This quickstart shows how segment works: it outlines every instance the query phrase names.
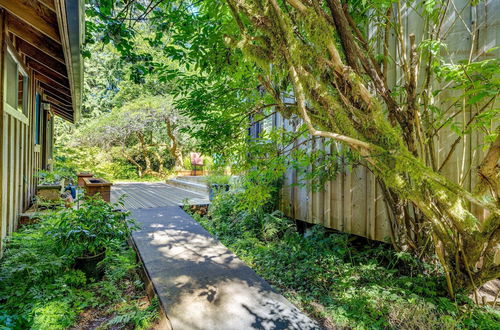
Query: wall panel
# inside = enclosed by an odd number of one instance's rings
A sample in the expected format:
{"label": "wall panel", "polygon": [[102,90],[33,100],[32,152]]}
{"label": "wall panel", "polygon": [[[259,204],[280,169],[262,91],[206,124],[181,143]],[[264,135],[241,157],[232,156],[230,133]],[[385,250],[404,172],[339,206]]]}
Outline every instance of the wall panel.
{"label": "wall panel", "polygon": [[[346,164],[342,164],[341,170],[336,179],[327,183],[322,191],[311,191],[307,185],[296,186],[299,180],[294,169],[286,171],[282,196],[283,212],[289,217],[315,224],[319,223],[327,227],[381,241],[389,241],[391,236],[391,227],[387,210],[381,188],[369,170],[361,166],[350,169]],[[463,17],[463,21],[455,15],[455,11],[451,11],[443,26],[443,30],[448,32],[446,41],[451,60],[455,63],[470,56],[481,60],[500,56],[500,51],[484,52],[500,44],[500,1],[492,1],[480,2],[475,9],[468,7],[468,1],[459,0],[454,2]],[[477,183],[475,171],[484,155],[483,144],[483,133],[476,131],[466,135],[457,143],[450,159],[443,168],[442,174],[469,190]],[[451,129],[445,128],[435,138],[437,164],[440,165],[455,143],[457,136]],[[417,42],[423,37],[417,33],[423,25],[420,15],[413,10],[405,10],[403,19],[407,33],[416,33]],[[456,121],[462,128],[475,115],[475,109],[471,108],[463,111],[456,117]],[[401,74],[395,66],[389,69],[389,85],[400,83]],[[308,144],[307,148],[342,148],[342,145],[334,143],[329,146],[318,138],[315,142]],[[455,92],[447,88],[438,101],[443,108],[448,107],[449,98]],[[467,31],[473,29],[475,23],[479,28],[478,37],[471,54],[472,39]],[[476,207],[471,207],[472,212],[480,218],[487,216],[485,211]],[[277,120],[278,126],[288,130],[292,130],[288,120]],[[398,55],[393,38],[388,47],[394,55]]]}
{"label": "wall panel", "polygon": [[[30,72],[28,75],[30,84],[28,90],[27,108],[26,115],[4,103],[4,95],[3,90],[4,86],[11,87],[12,83],[5,85],[6,77],[1,78],[2,83],[1,90],[2,90],[0,120],[0,125],[2,129],[0,145],[1,154],[0,157],[1,189],[0,200],[0,212],[1,216],[0,227],[0,257],[3,249],[3,239],[18,228],[19,214],[23,212],[29,207],[32,197],[35,192],[35,183],[33,179],[33,171],[40,167],[40,158],[35,152],[31,131],[33,117],[33,104],[31,94],[33,93],[35,84],[30,80],[33,76]],[[4,64],[4,51],[0,51],[0,63]]]}

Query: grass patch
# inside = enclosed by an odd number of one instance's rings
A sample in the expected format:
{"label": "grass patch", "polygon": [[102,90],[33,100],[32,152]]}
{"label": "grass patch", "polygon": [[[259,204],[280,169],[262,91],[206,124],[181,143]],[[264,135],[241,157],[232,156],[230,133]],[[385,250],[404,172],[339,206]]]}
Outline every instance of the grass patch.
{"label": "grass patch", "polygon": [[119,244],[112,244],[112,248],[107,249],[105,258],[100,264],[104,269],[104,278],[98,282],[89,278],[81,271],[73,268],[75,258],[60,246],[57,240],[49,234],[54,226],[48,219],[40,223],[26,226],[7,239],[7,247],[3,257],[0,261],[0,329],[66,329],[71,327],[100,329],[132,327],[136,329],[146,329],[151,327],[157,318],[158,302],[149,301],[144,290],[144,285],[139,276],[135,253],[124,241]]}
{"label": "grass patch", "polygon": [[282,292],[284,296],[321,323],[325,328],[346,327],[357,329],[374,328],[394,328],[417,329],[440,328],[466,328],[489,329],[498,328],[500,313],[490,308],[477,306],[463,293],[454,302],[448,298],[442,273],[438,267],[422,263],[406,253],[397,253],[385,245],[339,233],[329,233],[319,226],[314,227],[306,238],[298,234],[292,221],[283,217],[278,212],[270,213],[259,207],[251,211],[241,206],[245,198],[236,193],[225,193],[217,196],[205,218],[194,212],[194,217],[213,235],[234,252],[260,275]]}

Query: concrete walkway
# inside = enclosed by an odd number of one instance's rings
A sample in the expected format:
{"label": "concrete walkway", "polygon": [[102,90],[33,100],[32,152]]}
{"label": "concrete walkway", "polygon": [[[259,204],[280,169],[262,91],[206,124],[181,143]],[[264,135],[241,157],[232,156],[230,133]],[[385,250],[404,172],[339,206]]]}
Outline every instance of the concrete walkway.
{"label": "concrete walkway", "polygon": [[140,224],[142,228],[133,233],[133,239],[151,281],[173,329],[178,330],[190,329],[219,330],[272,329],[319,329],[318,325],[302,313],[282,296],[276,292],[262,279],[178,206],[166,206],[166,207],[132,210],[132,215]]}

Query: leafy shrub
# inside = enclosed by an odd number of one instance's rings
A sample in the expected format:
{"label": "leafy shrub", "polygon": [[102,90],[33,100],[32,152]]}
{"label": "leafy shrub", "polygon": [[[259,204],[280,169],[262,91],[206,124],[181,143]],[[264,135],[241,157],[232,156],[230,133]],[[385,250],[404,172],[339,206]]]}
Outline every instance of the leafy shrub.
{"label": "leafy shrub", "polygon": [[53,227],[48,233],[53,236],[59,246],[65,249],[67,254],[78,256],[93,256],[103,251],[107,248],[122,244],[129,236],[132,229],[137,228],[134,220],[128,218],[129,213],[125,212],[117,211],[121,204],[116,204],[108,203],[97,196],[95,197],[86,197],[84,201],[78,209],[69,208],[65,208],[48,216],[48,220]]}
{"label": "leafy shrub", "polygon": [[0,264],[0,311],[12,318],[16,326],[21,328],[32,327],[42,329],[41,324],[45,323],[52,328],[57,328],[54,324],[60,324],[61,328],[70,325],[79,311],[68,307],[81,298],[77,289],[82,284],[81,280],[73,280],[82,276],[81,272],[70,269],[73,261],[70,256],[63,254],[53,239],[46,235],[47,226],[43,224],[29,226],[11,236],[7,242],[7,247]]}
{"label": "leafy shrub", "polygon": [[59,184],[62,180],[66,180],[65,184],[69,181],[76,182],[76,176],[75,172],[70,169],[66,167],[56,167],[50,171],[39,170],[35,175],[39,180],[39,184]]}
{"label": "leafy shrub", "polygon": [[[0,262],[0,329],[63,329],[73,325],[78,321],[78,315],[87,308],[99,308],[116,318],[140,305],[141,312],[137,312],[129,325],[150,324],[156,316],[156,309],[148,304],[144,305],[145,295],[137,270],[136,255],[132,249],[125,245],[125,233],[129,230],[121,225],[111,224],[110,230],[115,229],[123,232],[118,234],[100,236],[107,231],[99,234],[101,241],[108,241],[106,256],[103,263],[105,275],[103,280],[98,282],[90,282],[82,271],[73,269],[75,258],[81,251],[87,251],[99,248],[98,244],[86,237],[94,228],[83,229],[82,219],[87,219],[101,230],[100,224],[96,225],[94,217],[103,217],[110,221],[121,221],[126,226],[127,221],[123,219],[124,214],[118,215],[112,211],[113,205],[106,207],[96,200],[88,200],[80,210],[69,210],[55,211],[42,219],[40,223],[23,227],[7,239],[5,253]],[[68,245],[61,239],[72,235],[77,239]],[[63,221],[69,221],[64,228],[56,227]],[[70,233],[72,225],[76,233]],[[81,230],[90,230],[82,235]],[[56,232],[65,235],[58,236]],[[129,323],[122,323],[124,327]],[[83,218],[76,219],[77,215]]]}
{"label": "leafy shrub", "polygon": [[225,193],[217,194],[209,210],[208,215],[212,220],[212,224],[219,234],[229,234],[233,233],[244,236],[252,235],[261,240],[266,241],[271,241],[281,237],[293,228],[293,222],[283,217],[282,213],[278,211],[266,212],[266,205],[255,208],[248,208],[244,205],[246,202],[246,196],[238,191],[230,191]]}
{"label": "leafy shrub", "polygon": [[140,330],[141,329],[148,329],[157,316],[157,309],[159,308],[159,304],[157,298],[150,305],[145,308],[137,304],[123,306],[118,310],[118,314],[113,318],[107,322],[107,325],[112,326],[124,326],[130,324],[134,326],[134,329]]}
{"label": "leafy shrub", "polygon": [[77,314],[68,301],[59,301],[55,300],[57,301],[52,301],[45,304],[37,303],[33,309],[33,322],[30,328],[37,329],[64,329],[71,325],[74,321]]}
{"label": "leafy shrub", "polygon": [[114,157],[112,161],[103,162],[98,165],[95,169],[100,175],[98,176],[106,178],[110,180],[120,179],[125,180],[136,180],[140,178],[137,172],[137,168],[135,166],[124,159]]}
{"label": "leafy shrub", "polygon": [[231,183],[230,182],[231,176],[220,174],[214,174],[207,176],[207,184],[209,187],[213,184],[223,185]]}
{"label": "leafy shrub", "polygon": [[120,179],[135,180],[139,178],[136,167],[121,156],[119,150],[105,151],[96,147],[86,147],[82,146],[76,147],[65,147],[58,144],[55,149],[55,168],[67,168],[75,173],[83,170],[91,172],[96,176],[104,178],[111,181]]}

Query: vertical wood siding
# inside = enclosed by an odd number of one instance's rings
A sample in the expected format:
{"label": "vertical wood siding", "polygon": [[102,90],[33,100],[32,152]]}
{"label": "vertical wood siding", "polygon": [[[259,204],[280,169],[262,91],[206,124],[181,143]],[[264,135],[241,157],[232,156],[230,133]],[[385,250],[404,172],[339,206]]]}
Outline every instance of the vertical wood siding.
{"label": "vertical wood siding", "polygon": [[[39,148],[35,148],[33,136],[34,117],[34,99],[35,83],[33,80],[34,75],[28,71],[29,82],[27,106],[28,110],[27,116],[28,121],[24,122],[4,109],[3,98],[4,78],[0,78],[0,90],[2,91],[0,116],[2,132],[0,136],[0,144],[1,156],[0,160],[1,170],[1,183],[0,206],[1,219],[0,224],[0,257],[3,249],[3,239],[18,228],[18,224],[19,214],[25,211],[29,206],[36,189],[36,181],[34,177],[34,173],[41,168],[41,160]],[[0,65],[4,67],[4,52],[0,50]],[[4,46],[0,48],[4,50]]]}
{"label": "vertical wood siding", "polygon": [[8,113],[4,113],[3,118],[3,127],[2,182],[2,238],[16,230],[18,225],[18,214],[24,211],[28,205],[31,197],[30,193],[34,193],[34,187],[30,186],[32,175],[31,167],[27,159],[30,148],[31,136],[28,124],[24,123]]}
{"label": "vertical wood siding", "polygon": [[[289,169],[284,176],[284,183],[281,193],[281,208],[286,215],[296,219],[380,241],[389,241],[391,234],[391,228],[382,191],[373,174],[362,165],[351,169],[345,164],[341,164],[341,171],[335,180],[326,183],[321,191],[313,191],[306,185],[296,186],[300,179],[294,169]],[[464,22],[454,19],[455,12],[451,10],[449,19],[445,20],[444,29],[450,28],[450,33],[446,41],[454,64],[463,59],[468,58],[472,41],[467,32],[475,22],[479,27],[479,37],[476,42],[474,56],[481,60],[499,56],[499,50],[485,54],[485,51],[498,45],[500,41],[500,1],[481,2],[475,9],[468,7],[466,0],[456,0],[455,4],[464,17]],[[477,181],[475,170],[484,154],[482,133],[477,131],[466,135],[459,143],[449,162],[444,167],[442,173],[455,182],[462,184],[467,189],[474,187]],[[456,138],[456,134],[449,129],[443,129],[435,139],[437,162],[441,164]],[[419,40],[418,32],[422,27],[421,17],[412,10],[407,10],[404,19],[407,33],[416,33],[417,40]],[[329,148],[342,148],[340,144],[325,144],[323,139],[319,138],[302,147],[311,150]],[[287,130],[294,130],[289,120],[278,117],[276,125]],[[474,115],[472,108],[457,116],[458,121],[465,123]],[[389,82],[394,85],[400,78],[400,74],[395,67],[389,71]],[[484,217],[486,212],[478,207],[473,207],[472,211],[480,218]],[[440,106],[446,106],[445,99],[451,92],[445,91]],[[394,42],[391,46],[393,54],[395,54]]]}

